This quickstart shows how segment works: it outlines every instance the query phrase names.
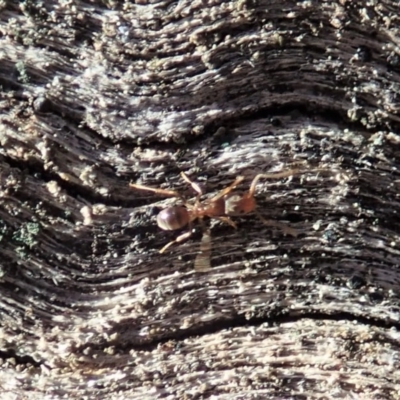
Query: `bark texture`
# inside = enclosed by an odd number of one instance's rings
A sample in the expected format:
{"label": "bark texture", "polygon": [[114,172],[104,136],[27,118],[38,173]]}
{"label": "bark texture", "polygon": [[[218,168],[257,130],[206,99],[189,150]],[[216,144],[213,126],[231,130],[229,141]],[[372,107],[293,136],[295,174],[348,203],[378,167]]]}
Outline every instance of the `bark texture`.
{"label": "bark texture", "polygon": [[[398,1],[189,0],[171,1],[14,1],[0,0],[0,398],[39,400],[78,399],[400,399],[400,205],[399,200],[400,178],[400,7]],[[309,172],[290,178],[260,181],[256,195],[259,212],[266,218],[290,225],[300,233],[295,238],[251,215],[235,219],[238,229],[213,221],[208,222],[212,238],[211,270],[200,274],[194,268],[202,233],[198,226],[192,237],[161,255],[157,251],[180,233],[161,231],[156,224],[157,211],[177,201],[130,188],[129,182],[177,190],[192,198],[195,193],[178,175],[182,170],[205,189],[206,196],[212,196],[242,174],[246,179],[240,188],[246,190],[255,174],[283,171],[295,167]]]}

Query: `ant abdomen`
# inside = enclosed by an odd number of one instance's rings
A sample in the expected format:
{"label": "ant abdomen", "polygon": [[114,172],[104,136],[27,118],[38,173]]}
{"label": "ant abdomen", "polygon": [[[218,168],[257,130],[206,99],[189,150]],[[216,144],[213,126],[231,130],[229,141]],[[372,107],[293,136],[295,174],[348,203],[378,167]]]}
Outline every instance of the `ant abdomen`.
{"label": "ant abdomen", "polygon": [[157,223],[160,228],[164,230],[175,230],[180,229],[186,226],[190,222],[190,217],[188,211],[185,207],[181,206],[172,206],[174,207],[169,207],[163,210],[158,214],[157,219]]}

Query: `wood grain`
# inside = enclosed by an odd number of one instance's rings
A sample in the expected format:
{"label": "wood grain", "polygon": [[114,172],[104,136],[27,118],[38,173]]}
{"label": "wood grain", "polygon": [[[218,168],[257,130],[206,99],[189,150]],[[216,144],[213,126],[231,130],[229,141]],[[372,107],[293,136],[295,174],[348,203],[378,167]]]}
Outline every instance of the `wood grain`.
{"label": "wood grain", "polygon": [[[61,399],[400,399],[399,353],[400,279],[399,174],[400,8],[397,1],[317,1],[267,0],[151,2],[141,1],[131,4],[114,1],[0,2],[0,389],[2,399],[56,400]],[[211,269],[201,273],[193,267],[200,250],[201,226],[188,241],[161,255],[157,251],[177,235],[157,229],[155,214],[175,201],[131,189],[130,182],[180,191],[190,198],[195,194],[179,176],[182,170],[211,197],[241,174],[246,178],[239,188],[246,191],[255,174],[285,171],[295,166],[310,172],[289,178],[263,181],[257,186],[258,211],[265,218],[293,227],[300,233],[296,239],[274,226],[266,227],[255,215],[235,219],[238,229],[216,222],[208,223],[212,240]]]}

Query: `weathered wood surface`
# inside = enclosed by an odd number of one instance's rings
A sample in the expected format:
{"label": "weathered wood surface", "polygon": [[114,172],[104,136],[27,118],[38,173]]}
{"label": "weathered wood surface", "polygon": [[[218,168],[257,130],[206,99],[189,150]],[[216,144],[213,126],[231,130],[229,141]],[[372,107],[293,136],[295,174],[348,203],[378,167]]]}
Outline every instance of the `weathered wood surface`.
{"label": "weathered wood surface", "polygon": [[[2,399],[318,399],[400,399],[399,345],[400,285],[399,173],[400,7],[397,1],[222,1],[138,2],[130,5],[115,1],[0,1],[0,239],[1,253],[0,342]],[[198,273],[193,269],[201,233],[162,256],[157,251],[176,235],[158,230],[154,219],[158,209],[174,201],[128,188],[129,181],[192,193],[178,175],[181,170],[202,184],[211,195],[240,175],[246,176],[245,190],[256,173],[286,170],[299,164],[305,169],[324,168],[330,171],[259,183],[256,195],[262,215],[291,225],[302,233],[295,239],[263,224],[254,216],[238,219],[238,231],[219,223],[210,225],[213,239],[212,268],[208,273]]]}

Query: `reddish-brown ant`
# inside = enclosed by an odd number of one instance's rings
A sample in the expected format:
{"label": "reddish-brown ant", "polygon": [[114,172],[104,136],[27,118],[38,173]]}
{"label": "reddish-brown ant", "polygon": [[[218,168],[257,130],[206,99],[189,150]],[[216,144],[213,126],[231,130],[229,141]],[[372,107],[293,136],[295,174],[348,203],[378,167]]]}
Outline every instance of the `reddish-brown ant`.
{"label": "reddish-brown ant", "polygon": [[[251,184],[248,192],[243,194],[231,193],[245,178],[240,176],[230,185],[221,191],[215,196],[202,202],[200,200],[203,193],[200,187],[197,183],[191,181],[184,172],[180,172],[182,177],[197,193],[194,204],[190,204],[184,199],[182,195],[175,191],[149,187],[143,185],[130,183],[130,186],[136,189],[150,191],[157,194],[180,198],[184,204],[165,208],[157,215],[157,223],[160,228],[164,230],[177,230],[188,226],[188,231],[180,235],[161,249],[160,253],[164,252],[172,245],[183,241],[189,238],[192,234],[192,222],[199,219],[201,224],[204,217],[214,218],[226,223],[236,228],[236,223],[229,217],[236,216],[240,216],[254,212],[267,225],[279,227],[289,234],[296,236],[298,231],[274,221],[270,221],[263,218],[256,210],[256,201],[254,197],[257,183],[261,178],[270,179],[274,178],[277,179],[287,177],[297,174],[302,174],[308,171],[294,170],[290,170],[284,172],[272,174],[259,174],[255,176]],[[319,170],[312,170],[308,172],[321,171]]]}

